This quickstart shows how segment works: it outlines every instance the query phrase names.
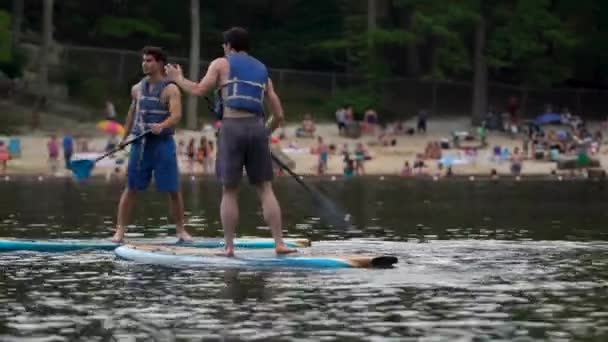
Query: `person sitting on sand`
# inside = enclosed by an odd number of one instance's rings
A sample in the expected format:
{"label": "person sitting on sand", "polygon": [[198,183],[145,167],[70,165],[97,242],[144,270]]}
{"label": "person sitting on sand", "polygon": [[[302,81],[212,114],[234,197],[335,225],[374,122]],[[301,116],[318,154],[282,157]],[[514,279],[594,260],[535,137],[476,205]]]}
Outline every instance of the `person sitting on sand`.
{"label": "person sitting on sand", "polygon": [[6,173],[8,160],[10,159],[10,155],[7,147],[4,142],[5,141],[0,140],[0,166],[1,174],[5,174]]}
{"label": "person sitting on sand", "polygon": [[401,172],[401,176],[407,177],[408,176],[412,176],[412,169],[409,163],[409,161],[405,161],[404,167],[403,168]]}
{"label": "person sitting on sand", "polygon": [[302,122],[302,126],[297,128],[295,133],[296,137],[305,138],[310,138],[314,137],[314,134],[316,130],[316,127],[311,115],[309,114],[305,114]]}
{"label": "person sitting on sand", "polygon": [[427,167],[427,166],[424,162],[424,158],[423,154],[419,154],[421,153],[417,154],[416,159],[414,162],[413,169],[414,167],[415,174],[419,174],[418,175],[422,173],[422,169]]}
{"label": "person sitting on sand", "polygon": [[451,165],[447,167],[445,176],[448,177],[452,177],[454,175],[453,170]]}
{"label": "person sitting on sand", "polygon": [[436,141],[432,141],[427,144],[424,155],[426,159],[441,159],[441,147],[440,143]]}
{"label": "person sitting on sand", "polygon": [[380,134],[378,137],[381,146],[386,146],[384,147],[392,146],[396,146],[397,141],[391,132],[388,129],[382,128]]}

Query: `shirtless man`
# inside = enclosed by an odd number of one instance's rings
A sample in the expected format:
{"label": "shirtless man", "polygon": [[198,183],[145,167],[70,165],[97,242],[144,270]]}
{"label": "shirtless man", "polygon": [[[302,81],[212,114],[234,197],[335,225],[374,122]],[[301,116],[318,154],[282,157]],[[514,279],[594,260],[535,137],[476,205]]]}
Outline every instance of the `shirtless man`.
{"label": "shirtless man", "polygon": [[181,118],[182,114],[181,97],[179,88],[174,84],[165,78],[164,67],[167,62],[167,56],[162,49],[155,47],[147,47],[142,50],[142,66],[143,72],[146,76],[138,83],[131,88],[132,102],[128,112],[123,143],[131,133],[138,135],[149,129],[150,133],[132,144],[128,168],[128,185],[122,194],[118,209],[116,232],[112,240],[114,242],[123,242],[128,218],[135,202],[137,191],[145,191],[154,175],[157,192],[168,192],[173,220],[176,225],[176,234],[179,240],[188,241],[193,240],[184,227],[184,210],[183,201],[179,187],[179,175],[176,151],[176,145],[173,137],[175,129]]}
{"label": "shirtless man", "polygon": [[242,28],[234,27],[223,33],[223,47],[225,56],[214,60],[210,65],[205,76],[198,83],[185,79],[179,66],[167,65],[167,74],[180,88],[193,95],[201,96],[213,89],[218,88],[221,92],[218,113],[221,117],[222,123],[218,141],[218,152],[216,164],[216,172],[223,187],[223,192],[220,211],[225,240],[225,256],[234,256],[234,235],[239,216],[238,199],[239,184],[241,180],[243,167],[245,167],[250,183],[255,186],[262,204],[264,219],[270,227],[275,241],[275,249],[277,254],[291,253],[297,251],[286,246],[282,237],[281,210],[272,188],[273,168],[268,142],[268,131],[264,124],[264,95],[268,99],[274,115],[270,127],[273,132],[285,118],[280,100],[274,89],[265,65],[248,54],[249,46],[248,32]]}

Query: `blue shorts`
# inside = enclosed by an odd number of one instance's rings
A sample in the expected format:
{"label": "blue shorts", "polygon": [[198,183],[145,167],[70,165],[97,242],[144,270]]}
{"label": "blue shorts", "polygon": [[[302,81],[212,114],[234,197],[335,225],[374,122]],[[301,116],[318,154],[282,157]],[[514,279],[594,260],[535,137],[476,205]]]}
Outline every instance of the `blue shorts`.
{"label": "blue shorts", "polygon": [[179,192],[179,174],[176,150],[176,145],[173,136],[162,136],[148,135],[143,139],[132,144],[129,160],[128,169],[128,188],[139,191],[147,190],[153,173],[154,177],[156,190],[160,192]]}

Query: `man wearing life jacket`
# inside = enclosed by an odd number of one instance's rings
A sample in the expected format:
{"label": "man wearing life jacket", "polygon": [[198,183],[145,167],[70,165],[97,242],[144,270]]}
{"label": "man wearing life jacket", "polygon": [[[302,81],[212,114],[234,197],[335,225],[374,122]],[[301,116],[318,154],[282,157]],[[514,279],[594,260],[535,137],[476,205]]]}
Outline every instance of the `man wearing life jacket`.
{"label": "man wearing life jacket", "polygon": [[176,151],[176,146],[173,135],[182,115],[181,97],[179,88],[165,77],[164,68],[167,62],[167,56],[162,49],[155,47],[145,47],[142,51],[142,68],[145,76],[140,82],[133,86],[131,91],[132,102],[128,112],[123,143],[131,133],[137,136],[149,130],[149,133],[132,144],[128,168],[128,185],[121,197],[118,209],[116,232],[112,241],[117,242],[123,242],[128,218],[134,204],[137,192],[147,190],[153,174],[157,191],[169,193],[169,197],[172,217],[176,226],[176,236],[183,241],[191,241],[191,237],[184,228],[184,207],[179,185],[179,175]]}
{"label": "man wearing life jacket", "polygon": [[216,87],[219,92],[218,113],[222,121],[218,141],[218,149],[216,165],[216,173],[223,186],[223,194],[220,208],[221,219],[225,237],[225,256],[234,256],[234,234],[239,214],[238,201],[238,192],[244,166],[250,182],[255,185],[262,204],[264,218],[271,229],[275,242],[275,249],[278,254],[296,252],[285,245],[282,236],[281,210],[272,188],[273,168],[269,146],[268,131],[264,123],[264,97],[268,99],[274,115],[270,129],[275,130],[283,120],[284,116],[280,100],[274,90],[265,65],[248,54],[249,46],[248,32],[244,29],[236,27],[224,32],[223,40],[224,57],[215,59],[210,65],[204,78],[198,83],[185,79],[180,66],[168,65],[166,69],[168,76],[185,91],[196,96],[204,95]]}

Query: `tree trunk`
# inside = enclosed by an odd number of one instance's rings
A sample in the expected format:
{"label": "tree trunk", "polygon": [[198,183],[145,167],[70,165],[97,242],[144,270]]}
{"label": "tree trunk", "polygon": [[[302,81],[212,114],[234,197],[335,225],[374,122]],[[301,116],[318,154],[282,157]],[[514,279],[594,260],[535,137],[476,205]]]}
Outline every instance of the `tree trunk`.
{"label": "tree trunk", "polygon": [[474,68],[472,117],[472,125],[480,125],[487,109],[487,85],[488,81],[487,68],[487,63],[485,57],[486,31],[486,23],[483,14],[476,26],[475,35],[474,58]]}
{"label": "tree trunk", "polygon": [[376,10],[376,5],[375,0],[368,0],[367,26],[368,36],[368,48],[370,49],[370,53],[373,49],[374,44],[373,39],[371,33],[376,27],[376,17],[377,19]]}
{"label": "tree trunk", "polygon": [[[416,77],[420,76],[421,72],[420,60],[419,55],[419,49],[418,42],[415,40],[407,43],[405,47],[406,51],[406,75],[412,77]],[[410,9],[404,9],[404,17],[405,29],[411,32],[413,25],[413,18],[416,10]]]}
{"label": "tree trunk", "polygon": [[439,56],[439,50],[441,46],[442,42],[440,38],[435,35],[431,35],[428,39],[429,61],[428,69],[430,74],[433,79],[437,79],[442,78],[439,62],[440,61]]}
{"label": "tree trunk", "polygon": [[24,6],[24,0],[13,0],[12,19],[11,24],[13,53],[14,53],[15,49],[13,48],[17,47],[20,41],[21,29],[23,20]]}
{"label": "tree trunk", "polygon": [[39,56],[40,66],[39,64],[40,95],[47,98],[49,94],[49,83],[48,74],[51,51],[51,47],[53,36],[53,0],[43,0],[43,16],[42,39],[42,44]]}
{"label": "tree trunk", "polygon": [[368,65],[367,69],[368,75],[372,77],[372,82],[369,83],[373,90],[374,87],[374,83],[376,79],[376,60],[373,35],[372,33],[376,28],[376,21],[377,17],[376,10],[376,0],[368,0],[367,25],[367,34],[368,52],[367,50],[368,58]]}
{"label": "tree trunk", "polygon": [[[200,64],[200,4],[199,0],[190,0],[191,22],[191,35],[189,65],[189,78],[195,82],[199,80]],[[197,97],[189,94],[187,105],[187,128],[193,130],[197,129]]]}

